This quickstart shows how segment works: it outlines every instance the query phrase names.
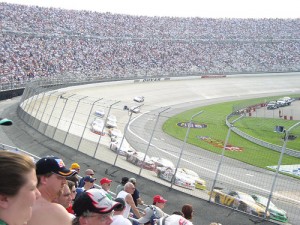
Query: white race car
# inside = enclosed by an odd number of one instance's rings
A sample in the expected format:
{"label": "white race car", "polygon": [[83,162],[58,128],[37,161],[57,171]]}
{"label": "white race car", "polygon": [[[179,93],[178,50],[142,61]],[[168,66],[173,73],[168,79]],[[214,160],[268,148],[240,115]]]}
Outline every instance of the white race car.
{"label": "white race car", "polygon": [[[127,139],[123,139],[123,143],[121,138],[117,139],[116,141],[112,141],[110,145],[110,149],[113,151],[118,153],[118,154],[123,156],[127,156],[128,153],[130,153],[134,152],[134,150],[129,144],[126,140]],[[121,143],[122,141],[122,145],[121,147]]]}
{"label": "white race car", "polygon": [[175,172],[175,168],[165,167],[157,167],[157,175],[158,177],[167,181],[171,182],[173,181],[175,185],[186,188],[191,190],[195,189],[195,179],[192,178],[188,176],[183,173],[179,172],[180,168],[177,171],[176,176],[174,176]]}
{"label": "white race car", "polygon": [[137,102],[144,102],[144,97],[142,96],[136,96],[136,98],[135,96],[133,100]]}
{"label": "white race car", "polygon": [[103,116],[104,118],[105,113],[103,109],[99,109],[101,110],[96,110],[95,113],[95,115],[102,118]]}
{"label": "white race car", "polygon": [[156,167],[166,167],[175,168],[175,166],[170,160],[163,158],[155,157],[151,157],[151,160],[154,161]]}
{"label": "white race car", "polygon": [[111,138],[111,141],[116,141],[118,139],[123,137],[123,133],[118,129],[116,128],[112,128],[108,130],[108,134]]}
{"label": "white race car", "polygon": [[134,106],[130,107],[129,111],[135,113],[139,113],[140,111],[140,107],[138,106]]}
{"label": "white race car", "polygon": [[96,118],[91,124],[91,130],[92,132],[100,135],[104,135],[104,132],[102,132],[103,130],[104,125],[104,121],[102,119],[98,118]]}
{"label": "white race car", "polygon": [[106,126],[109,128],[116,128],[117,126],[117,121],[116,116],[112,115],[109,115],[106,122]]}

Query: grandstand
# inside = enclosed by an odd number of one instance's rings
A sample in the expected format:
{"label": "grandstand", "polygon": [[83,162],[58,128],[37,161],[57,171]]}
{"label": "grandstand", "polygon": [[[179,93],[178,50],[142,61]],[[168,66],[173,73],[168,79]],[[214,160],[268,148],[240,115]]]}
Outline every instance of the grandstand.
{"label": "grandstand", "polygon": [[14,82],[23,83],[31,79],[41,77],[55,77],[64,75],[68,73],[78,77],[88,77],[125,79],[129,77],[142,77],[228,74],[244,73],[285,72],[300,71],[299,32],[300,19],[217,19],[132,16],[115,14],[47,8],[0,3],[2,24],[1,31],[1,43],[0,80],[1,84]]}

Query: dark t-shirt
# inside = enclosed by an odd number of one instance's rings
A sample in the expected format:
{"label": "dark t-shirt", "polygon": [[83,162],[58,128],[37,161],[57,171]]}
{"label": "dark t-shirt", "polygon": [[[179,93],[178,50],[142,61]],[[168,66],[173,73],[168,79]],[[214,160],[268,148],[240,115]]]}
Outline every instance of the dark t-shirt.
{"label": "dark t-shirt", "polygon": [[139,197],[140,199],[139,192],[136,188],[134,192],[132,195],[134,202],[136,206],[138,205],[137,200]]}

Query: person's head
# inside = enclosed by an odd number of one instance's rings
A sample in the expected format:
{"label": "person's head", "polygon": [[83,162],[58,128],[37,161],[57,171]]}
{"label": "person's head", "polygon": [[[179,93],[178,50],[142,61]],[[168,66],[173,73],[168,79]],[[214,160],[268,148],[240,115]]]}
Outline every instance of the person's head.
{"label": "person's head", "polygon": [[65,208],[67,208],[71,205],[72,201],[72,197],[70,189],[68,185],[66,183],[63,187],[63,188],[59,195],[56,199],[55,202],[61,205]]}
{"label": "person's head", "polygon": [[100,184],[105,191],[109,191],[110,189],[112,180],[111,180],[106,177],[105,177],[100,180]]}
{"label": "person's head", "polygon": [[113,201],[107,198],[104,193],[101,192],[101,190],[94,188],[80,194],[76,199],[73,205],[73,209],[76,217],[73,221],[73,224],[86,225],[107,225],[111,224],[112,220],[112,214],[113,210],[117,210],[119,207],[123,207],[121,203]]}
{"label": "person's head", "polygon": [[21,225],[25,224],[30,218],[32,214],[32,207],[37,199],[40,197],[40,193],[37,187],[37,179],[35,169],[35,164],[32,158],[28,156],[16,153],[9,152],[4,150],[0,152],[0,180],[3,181],[0,186],[0,219],[4,221],[8,224],[12,224]]}
{"label": "person's head", "polygon": [[167,201],[167,200],[163,198],[163,197],[159,195],[155,195],[153,198],[153,205],[154,205],[160,208],[161,209],[163,209],[164,208]]}
{"label": "person's head", "polygon": [[95,173],[92,169],[87,169],[85,172],[86,177],[87,176],[89,176],[93,177]]}
{"label": "person's head", "polygon": [[188,204],[184,204],[186,205],[183,205],[182,210],[183,215],[186,219],[191,220],[193,216],[193,210],[192,205]]}
{"label": "person's head", "polygon": [[66,168],[64,163],[63,160],[56,157],[50,156],[42,158],[36,162],[36,173],[38,180],[38,187],[43,197],[50,201],[54,200],[59,194],[63,187],[66,182],[66,177],[76,174],[76,171],[70,170]]}
{"label": "person's head", "polygon": [[75,162],[71,164],[70,170],[74,170],[77,171],[78,174],[80,171],[80,165],[77,163]]}
{"label": "person's head", "polygon": [[133,186],[136,186],[136,179],[134,178],[130,178],[129,181],[130,182],[135,185]]}
{"label": "person's head", "polygon": [[67,179],[67,184],[70,190],[71,194],[71,196],[72,200],[74,200],[76,196],[76,191],[75,182],[68,180]]}
{"label": "person's head", "polygon": [[122,183],[123,187],[129,180],[129,178],[127,177],[122,177],[121,185]]}
{"label": "person's head", "polygon": [[114,199],[115,202],[119,202],[121,205],[121,206],[114,209],[114,215],[123,215],[123,212],[125,209],[126,204],[123,198],[118,198]]}
{"label": "person's head", "polygon": [[130,182],[127,182],[124,186],[124,191],[128,193],[133,194],[135,190],[135,186]]}
{"label": "person's head", "polygon": [[86,176],[82,179],[84,179],[84,186],[85,190],[87,190],[93,187],[94,185],[95,180],[97,179],[90,176]]}

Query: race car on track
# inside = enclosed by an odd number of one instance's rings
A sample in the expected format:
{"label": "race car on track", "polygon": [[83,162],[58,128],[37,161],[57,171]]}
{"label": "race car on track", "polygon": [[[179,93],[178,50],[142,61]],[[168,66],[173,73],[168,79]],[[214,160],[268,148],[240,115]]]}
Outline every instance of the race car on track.
{"label": "race car on track", "polygon": [[104,135],[104,132],[102,133],[104,125],[104,121],[103,120],[99,118],[95,118],[91,124],[91,130],[92,132],[100,135]]}
{"label": "race car on track", "polygon": [[185,174],[185,175],[190,177],[194,179],[195,181],[195,188],[197,189],[206,190],[206,181],[200,178],[198,174],[195,172],[189,169],[185,168],[179,168],[179,170],[178,171]]}
{"label": "race car on track", "polygon": [[161,167],[159,166],[156,168],[157,176],[170,182],[174,179],[174,184],[183,187],[190,189],[194,189],[195,188],[203,190],[207,189],[206,188],[206,181],[205,181],[199,177],[197,173],[189,169],[185,168],[178,168],[175,176],[174,177],[175,171],[175,167]]}
{"label": "race car on track", "polygon": [[106,122],[106,127],[111,128],[116,128],[117,126],[117,121],[116,116],[112,115],[109,115]]}
{"label": "race car on track", "polygon": [[195,180],[183,174],[184,173],[177,172],[176,175],[174,177],[175,172],[175,168],[165,167],[158,167],[156,168],[157,176],[160,178],[167,181],[172,182],[176,185],[182,187],[192,190],[195,189]]}
{"label": "race car on track", "polygon": [[144,97],[142,96],[135,96],[133,100],[136,102],[144,102]]}
{"label": "race car on track", "polygon": [[116,128],[112,128],[108,130],[108,134],[111,138],[111,141],[115,141],[119,138],[122,138],[123,137],[123,133],[121,132],[122,131]]}
{"label": "race car on track", "polygon": [[[212,198],[214,198],[215,203],[222,204],[233,208],[259,217],[264,218],[266,209],[267,208],[257,203],[256,202],[251,196],[251,195],[238,191],[227,190],[223,189],[213,189],[212,194]],[[266,219],[270,218],[270,214],[271,213],[267,212]],[[210,196],[211,192],[208,193]]]}
{"label": "race car on track", "polygon": [[[151,159],[150,157],[146,155],[146,157],[145,157],[145,153],[135,151],[137,152],[131,152],[127,154],[126,159],[128,161],[138,166],[148,170],[154,171],[155,169],[155,164]],[[143,159],[145,158],[145,160]]]}
{"label": "race car on track", "polygon": [[[288,221],[287,212],[279,208],[273,203],[270,201],[268,210],[270,213],[270,219],[276,220],[281,222],[285,223]],[[254,200],[255,200],[257,204],[264,206],[262,207],[267,207],[268,199],[268,198],[258,195],[255,194],[251,195]]]}
{"label": "race car on track", "polygon": [[[123,139],[123,143],[122,140],[122,138],[121,138],[117,139],[117,140],[110,143],[110,149],[115,152],[116,152],[120,155],[125,156],[127,156],[128,153],[133,153],[134,151],[134,150],[129,144],[126,140],[127,139]],[[121,141],[122,143],[122,147],[121,145]]]}
{"label": "race car on track", "polygon": [[151,157],[151,159],[155,164],[156,167],[166,167],[175,168],[175,165],[169,160],[164,158],[156,157]]}
{"label": "race car on track", "polygon": [[135,113],[140,113],[140,107],[138,106],[133,106],[129,108],[129,111]]}
{"label": "race car on track", "polygon": [[104,118],[105,112],[103,109],[100,109],[95,111],[95,115],[102,118],[103,116]]}

